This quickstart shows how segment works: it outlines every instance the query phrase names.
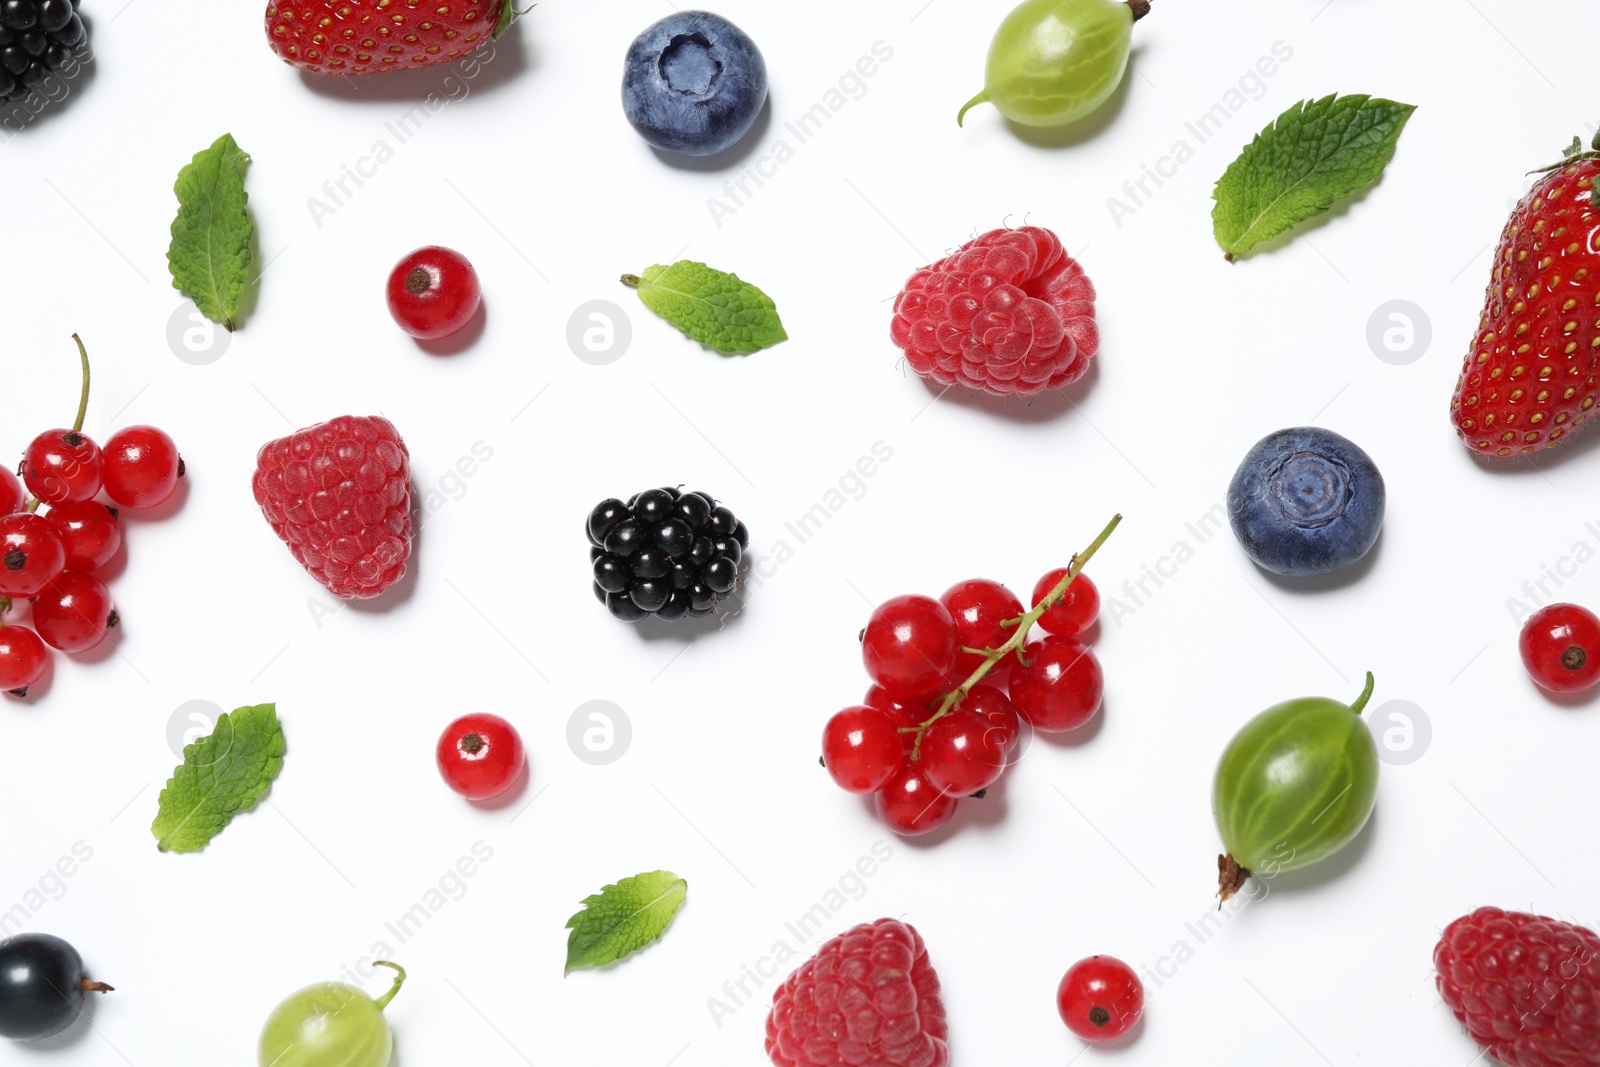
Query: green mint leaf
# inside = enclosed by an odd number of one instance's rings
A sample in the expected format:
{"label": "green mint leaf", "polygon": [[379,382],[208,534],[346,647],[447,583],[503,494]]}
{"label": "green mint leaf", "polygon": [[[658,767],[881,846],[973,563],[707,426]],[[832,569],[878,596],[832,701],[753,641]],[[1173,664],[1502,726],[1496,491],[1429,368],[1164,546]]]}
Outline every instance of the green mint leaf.
{"label": "green mint leaf", "polygon": [[233,331],[238,301],[249,274],[253,225],[246,210],[247,196],[244,187],[244,174],[250,158],[227,133],[180,170],[174,189],[181,206],[172,225],[168,259],[174,286],[191,299],[205,316]]}
{"label": "green mint leaf", "polygon": [[1360,94],[1297,102],[1254,138],[1216,184],[1213,214],[1214,234],[1230,262],[1253,247],[1280,234],[1302,220],[1327,211],[1335,201],[1346,198],[1378,180],[1393,155],[1397,140],[1416,107]]}
{"label": "green mint leaf", "polygon": [[581,968],[598,967],[626,957],[660,938],[686,899],[687,882],[667,871],[655,871],[623,879],[582,900],[583,909],[569,919],[565,927],[570,930],[564,975]]}
{"label": "green mint leaf", "polygon": [[199,851],[241,811],[249,810],[259,801],[281,769],[286,741],[273,704],[263,704],[220,715],[211,734],[197,739],[184,748],[184,763],[177,767],[158,798],[158,813],[151,827],[160,851],[187,852]]}
{"label": "green mint leaf", "polygon": [[641,300],[647,307],[695,341],[722,353],[747,354],[778,344],[788,339],[773,302],[763,291],[732,274],[718,271],[698,262],[684,260],[670,266],[652,265],[641,276],[623,275],[622,282],[637,289]]}

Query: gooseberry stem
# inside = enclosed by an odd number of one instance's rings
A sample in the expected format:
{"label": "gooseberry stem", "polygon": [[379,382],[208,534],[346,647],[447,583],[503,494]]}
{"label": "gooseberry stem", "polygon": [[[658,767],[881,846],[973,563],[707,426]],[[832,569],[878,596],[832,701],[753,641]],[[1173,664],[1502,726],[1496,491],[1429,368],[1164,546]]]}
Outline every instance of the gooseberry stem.
{"label": "gooseberry stem", "polygon": [[991,100],[989,92],[986,88],[970,100],[962,107],[958,113],[958,127],[964,126],[964,116],[973,107]]}
{"label": "gooseberry stem", "polygon": [[910,756],[914,761],[920,759],[920,745],[927,729],[935,722],[956,708],[977,684],[1006,656],[1021,650],[1033,626],[1044,613],[1061,601],[1070,585],[1122,521],[1122,515],[1116,514],[1087,548],[1072,558],[1066,572],[1049,593],[1030,610],[1013,620],[1006,620],[1003,625],[1014,627],[1014,631],[1005,643],[994,649],[970,650],[986,658],[962,684],[942,698],[939,708],[931,717],[914,727],[902,727],[900,732],[918,734]]}
{"label": "gooseberry stem", "polygon": [[373,1003],[381,1012],[396,995],[407,978],[405,970],[398,964],[383,960],[374,960],[374,965],[389,967],[396,971],[397,975],[390,989]]}
{"label": "gooseberry stem", "polygon": [[1127,3],[1131,10],[1135,22],[1136,22],[1149,14],[1151,9],[1151,0],[1127,0]]}
{"label": "gooseberry stem", "polygon": [[1375,682],[1373,674],[1369,671],[1366,675],[1364,688],[1359,696],[1351,705],[1351,710],[1358,715],[1362,713],[1374,690]]}

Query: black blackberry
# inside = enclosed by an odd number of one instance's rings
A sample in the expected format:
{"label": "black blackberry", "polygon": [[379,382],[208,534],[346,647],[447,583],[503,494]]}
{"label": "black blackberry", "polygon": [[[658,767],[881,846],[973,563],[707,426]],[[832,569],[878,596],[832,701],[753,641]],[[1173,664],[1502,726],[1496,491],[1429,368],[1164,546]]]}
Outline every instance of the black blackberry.
{"label": "black blackberry", "polygon": [[51,74],[65,69],[73,63],[76,50],[86,41],[86,29],[77,12],[79,0],[0,0],[0,104],[24,96],[45,82]]}
{"label": "black blackberry", "polygon": [[[712,614],[715,604],[734,590],[749,535],[746,528],[727,507],[719,506],[709,494],[667,488],[646,490],[627,501],[609,499],[596,506],[587,520],[595,594],[617,618],[631,623],[650,616],[669,621]],[[1,5],[17,0],[0,0]]]}

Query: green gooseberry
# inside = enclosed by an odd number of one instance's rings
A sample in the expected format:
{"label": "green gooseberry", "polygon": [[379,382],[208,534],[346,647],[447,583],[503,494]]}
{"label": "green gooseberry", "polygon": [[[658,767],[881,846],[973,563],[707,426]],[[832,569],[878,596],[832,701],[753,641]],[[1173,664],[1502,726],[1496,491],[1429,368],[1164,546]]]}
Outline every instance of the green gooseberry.
{"label": "green gooseberry", "polygon": [[958,126],[969,109],[983,102],[993,103],[1008,120],[1030,127],[1061,127],[1083,118],[1102,106],[1120,84],[1128,63],[1134,22],[1150,12],[1150,0],[1026,0],[1003,19],[988,51],[985,88],[959,111]]}
{"label": "green gooseberry", "polygon": [[1365,825],[1375,805],[1379,764],[1376,742],[1361,715],[1374,689],[1374,677],[1368,672],[1363,691],[1352,705],[1321,697],[1294,699],[1271,707],[1248,722],[1230,741],[1217,766],[1212,793],[1213,814],[1227,853],[1219,857],[1220,895],[1226,901],[1254,874],[1269,876],[1319,863],[1351,842]]}
{"label": "green gooseberry", "polygon": [[265,1023],[258,1046],[258,1067],[387,1067],[392,1056],[393,1035],[382,1012],[407,978],[402,967],[387,961],[373,961],[398,972],[391,988],[375,1001],[357,987],[341,983],[325,982],[303,988],[281,1002]]}

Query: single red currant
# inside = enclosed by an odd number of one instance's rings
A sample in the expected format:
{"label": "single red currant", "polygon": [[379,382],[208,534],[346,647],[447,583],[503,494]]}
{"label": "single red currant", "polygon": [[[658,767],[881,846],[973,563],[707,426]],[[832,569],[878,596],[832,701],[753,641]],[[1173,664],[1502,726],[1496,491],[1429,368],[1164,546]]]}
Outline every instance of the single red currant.
{"label": "single red currant", "polygon": [[1013,701],[1000,688],[984,684],[974,687],[960,703],[960,708],[981,717],[987,725],[987,744],[1002,748],[1008,763],[1015,762],[1014,756],[1021,741],[1022,721]]}
{"label": "single red currant", "polygon": [[390,275],[387,287],[388,308],[395,321],[408,334],[423,340],[437,340],[457,332],[469,322],[480,306],[481,292],[477,275],[468,260],[453,250],[436,246],[428,246],[411,253],[399,262]]}
{"label": "single red currant", "polygon": [[122,537],[118,517],[112,509],[96,501],[83,501],[51,507],[45,517],[61,534],[66,554],[65,566],[68,571],[92,572],[106,565],[115,555],[121,544]]}
{"label": "single red currant", "polygon": [[22,465],[23,479],[29,491],[42,502],[50,505],[91,499],[101,490],[103,466],[101,450],[90,438],[76,430],[56,429],[41,434],[32,441],[25,452]]}
{"label": "single red currant", "polygon": [[[1044,612],[1036,624],[1045,632],[1056,636],[1071,637],[1083,633],[1093,625],[1099,613],[1100,601],[1097,589],[1087,576],[1081,573],[1067,587],[1061,600]],[[1067,572],[1066,567],[1047,572],[1034,587],[1031,604],[1036,607],[1056,587]]]}
{"label": "single red currant", "polygon": [[164,503],[172,494],[185,469],[177,447],[169,435],[153,426],[139,425],[118,430],[107,442],[104,455],[104,485],[106,493],[117,504],[132,508],[152,508]]}
{"label": "single red currant", "polygon": [[927,729],[921,741],[919,761],[927,781],[942,792],[955,796],[967,796],[986,788],[1000,778],[1007,766],[1007,736],[995,731],[987,719],[969,710],[962,709],[946,713]]}
{"label": "single red currant", "polygon": [[[898,727],[905,728],[918,727],[937,711],[938,698],[911,698],[909,704],[880,686],[873,684],[862,701],[864,705],[880,710],[890,715]],[[916,740],[916,734],[901,732],[900,736],[903,752],[910,753]]]}
{"label": "single red currant", "polygon": [[954,817],[958,798],[943,793],[930,783],[918,763],[907,761],[875,797],[875,810],[891,831],[902,836],[916,836],[932,832],[944,826]]}
{"label": "single red currant", "polygon": [[33,631],[22,625],[0,625],[0,689],[20,697],[26,695],[26,690],[42,677],[48,665],[49,654],[45,645]]}
{"label": "single red currant", "polygon": [[54,525],[36,514],[23,512],[0,517],[0,595],[18,598],[34,597],[64,571],[66,555],[62,537]]}
{"label": "single red currant", "polygon": [[899,769],[904,755],[898,720],[890,713],[869,706],[855,706],[836,713],[826,724],[823,736],[823,764],[840,787],[848,792],[862,794],[874,793],[886,785]]}
{"label": "single red currant", "polygon": [[1063,733],[1079,728],[1089,721],[1100,706],[1103,694],[1103,675],[1099,663],[1091,651],[1071,638],[1048,636],[1039,641],[1030,642],[1023,651],[1028,664],[1013,671],[1009,689],[1011,698],[1018,711],[1039,733]]}
{"label": "single red currant", "polygon": [[[939,598],[955,619],[960,646],[974,649],[992,649],[1000,647],[1016,632],[1015,628],[1001,625],[1005,620],[1015,620],[1024,613],[1023,606],[1014,593],[1001,583],[983,579],[972,579],[956,583]],[[961,652],[954,671],[963,683],[987,658],[973,652]],[[986,681],[999,682],[1013,661],[1008,657],[998,661],[985,676]]]}
{"label": "single red currant", "polygon": [[32,620],[39,637],[52,647],[67,653],[84,652],[98,645],[117,620],[110,592],[104,583],[86,574],[66,570],[33,600]]}
{"label": "single red currant", "polygon": [[7,515],[21,510],[26,500],[26,495],[17,476],[7,469],[0,468],[0,515]]}
{"label": "single red currant", "polygon": [[874,611],[863,634],[862,651],[866,671],[873,681],[894,693],[915,696],[932,695],[954,670],[959,647],[956,624],[949,610],[939,601],[921,595],[904,595],[887,600]]}
{"label": "single red currant", "polygon": [[513,786],[524,769],[526,758],[523,742],[515,728],[505,719],[489,713],[475,713],[458,718],[446,728],[437,745],[436,760],[440,771],[449,787],[460,795],[472,800],[485,800],[501,795]]}
{"label": "single red currant", "polygon": [[1588,689],[1600,682],[1600,618],[1581,606],[1563,603],[1548,606],[1533,614],[1525,623],[1520,633],[1519,648],[1524,666],[1533,681],[1547,690],[1558,693],[1571,693]]}
{"label": "single red currant", "polygon": [[1144,993],[1142,984],[1132,969],[1120,960],[1108,956],[1096,955],[1077,962],[1067,971],[1058,988],[1057,1003],[1061,1017],[1071,1031],[1083,1040],[1093,1042],[1111,1041],[1127,1035],[1139,1021],[1144,1007]]}

